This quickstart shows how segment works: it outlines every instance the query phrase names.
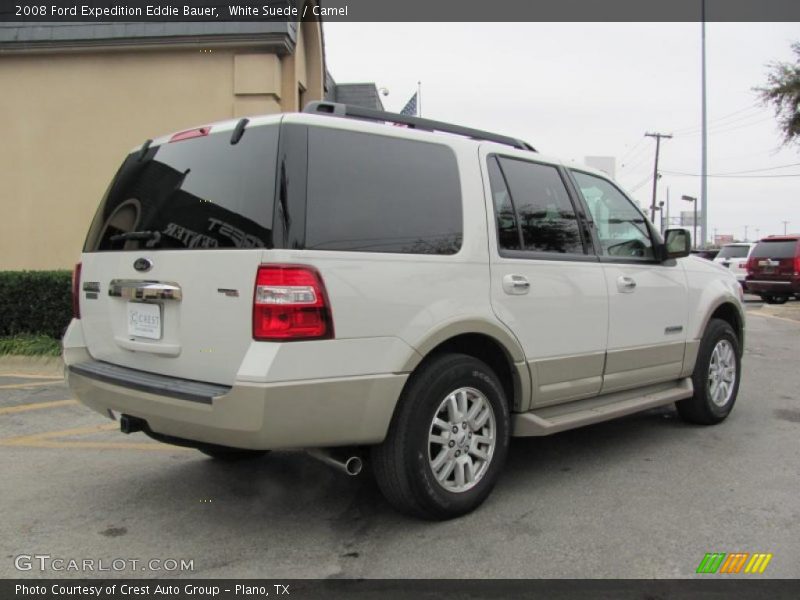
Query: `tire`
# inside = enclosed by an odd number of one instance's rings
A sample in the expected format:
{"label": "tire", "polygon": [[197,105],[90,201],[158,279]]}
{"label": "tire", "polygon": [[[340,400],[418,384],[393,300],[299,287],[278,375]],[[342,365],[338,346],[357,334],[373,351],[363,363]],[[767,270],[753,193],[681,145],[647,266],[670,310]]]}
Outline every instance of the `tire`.
{"label": "tire", "polygon": [[741,377],[741,351],[738,338],[732,327],[725,321],[713,318],[708,325],[700,344],[697,360],[692,378],[694,387],[694,397],[676,402],[678,413],[683,420],[694,424],[711,425],[723,421],[731,411],[736,401]]}
{"label": "tire", "polygon": [[[508,452],[510,421],[508,406],[501,384],[494,372],[482,361],[463,354],[444,354],[433,358],[412,375],[401,396],[386,439],[371,451],[374,474],[379,487],[391,505],[404,514],[432,520],[445,520],[466,514],[474,510],[488,497],[500,474]],[[471,410],[476,412],[470,419],[465,417]]]}
{"label": "tire", "polygon": [[772,303],[775,304],[784,304],[788,301],[789,297],[787,296],[775,296],[773,299]]}
{"label": "tire", "polygon": [[252,450],[226,447],[224,446],[204,446],[197,449],[202,453],[216,460],[224,462],[239,462],[259,458],[267,454],[269,450]]}
{"label": "tire", "polygon": [[775,304],[776,302],[774,297],[770,295],[762,294],[761,299],[768,304]]}

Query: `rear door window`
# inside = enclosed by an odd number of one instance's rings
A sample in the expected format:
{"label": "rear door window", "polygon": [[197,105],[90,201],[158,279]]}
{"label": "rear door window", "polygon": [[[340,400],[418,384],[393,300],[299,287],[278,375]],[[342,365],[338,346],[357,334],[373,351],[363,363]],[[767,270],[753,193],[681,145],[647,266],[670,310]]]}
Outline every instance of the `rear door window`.
{"label": "rear door window", "polygon": [[[144,247],[156,249],[223,249],[270,248],[272,244],[272,222],[279,125],[248,128],[237,144],[230,144],[231,132],[225,132],[169,143],[150,149],[140,160],[139,151],[129,155],[118,172],[96,214],[86,240],[84,252],[134,250]],[[159,236],[141,240],[127,239],[119,235],[132,232],[157,232]]]}
{"label": "rear door window", "polygon": [[423,254],[455,254],[461,247],[463,225],[459,171],[454,153],[446,145],[313,126],[309,131],[306,243],[306,249]]}
{"label": "rear door window", "polygon": [[555,166],[506,157],[489,156],[488,169],[494,204],[500,250],[520,250],[524,251],[563,254],[584,254],[585,250],[578,223],[577,215],[560,174]]}

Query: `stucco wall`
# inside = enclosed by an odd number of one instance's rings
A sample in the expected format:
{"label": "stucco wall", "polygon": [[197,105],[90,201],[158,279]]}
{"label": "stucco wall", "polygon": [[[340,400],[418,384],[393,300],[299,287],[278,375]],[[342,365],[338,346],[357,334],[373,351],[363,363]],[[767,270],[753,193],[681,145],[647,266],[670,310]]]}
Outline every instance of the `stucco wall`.
{"label": "stucco wall", "polygon": [[[282,68],[287,58],[245,49],[191,49],[165,50],[120,50],[88,53],[78,52],[0,55],[0,124],[2,131],[0,155],[0,270],[70,268],[78,259],[89,222],[106,187],[125,155],[148,138],[214,121],[238,116],[280,112],[286,99],[292,100],[287,110],[296,109],[297,84],[293,67],[289,78]],[[313,85],[321,86],[322,72],[313,74],[320,80]]]}

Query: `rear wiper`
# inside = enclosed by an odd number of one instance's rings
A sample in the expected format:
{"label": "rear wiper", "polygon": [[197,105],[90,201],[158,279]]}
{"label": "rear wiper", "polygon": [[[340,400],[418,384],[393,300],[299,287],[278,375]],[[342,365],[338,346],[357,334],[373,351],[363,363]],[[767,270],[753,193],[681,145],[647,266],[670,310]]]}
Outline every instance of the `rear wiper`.
{"label": "rear wiper", "polygon": [[132,240],[147,241],[146,247],[152,247],[159,243],[161,239],[161,232],[157,231],[132,231],[111,236],[110,241],[115,242],[125,240]]}

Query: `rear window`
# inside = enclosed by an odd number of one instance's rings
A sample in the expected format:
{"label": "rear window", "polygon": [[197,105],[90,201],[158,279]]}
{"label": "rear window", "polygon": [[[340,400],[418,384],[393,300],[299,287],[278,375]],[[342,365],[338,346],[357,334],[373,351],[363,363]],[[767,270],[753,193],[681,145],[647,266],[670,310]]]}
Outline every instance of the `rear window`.
{"label": "rear window", "polygon": [[462,237],[462,209],[458,167],[454,153],[445,145],[325,128],[309,128],[306,249],[423,254],[454,254],[460,249]]}
{"label": "rear window", "polygon": [[716,258],[745,258],[748,256],[749,246],[732,246],[724,246],[717,255]]}
{"label": "rear window", "polygon": [[750,257],[761,258],[791,258],[795,256],[798,242],[795,240],[785,240],[781,241],[762,241],[757,244]]}
{"label": "rear window", "polygon": [[[149,150],[140,161],[138,151],[129,155],[120,168],[93,220],[83,252],[134,250],[142,248],[163,249],[223,249],[270,248],[272,244],[272,222],[279,127],[275,125],[249,128],[237,144],[230,144],[231,131],[165,144]],[[144,239],[131,239],[138,231]]]}

